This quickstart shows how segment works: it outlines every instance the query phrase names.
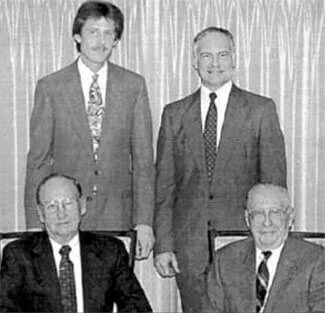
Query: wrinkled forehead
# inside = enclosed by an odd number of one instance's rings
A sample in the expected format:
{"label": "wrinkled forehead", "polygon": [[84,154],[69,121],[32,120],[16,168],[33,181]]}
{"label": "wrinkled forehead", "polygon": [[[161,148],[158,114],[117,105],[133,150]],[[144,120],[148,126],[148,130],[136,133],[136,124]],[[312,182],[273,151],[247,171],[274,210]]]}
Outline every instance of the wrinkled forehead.
{"label": "wrinkled forehead", "polygon": [[57,199],[68,198],[76,197],[77,194],[78,196],[78,191],[76,186],[75,186],[73,182],[63,177],[54,177],[46,182],[42,187],[40,190],[40,198],[41,202],[46,202]]}
{"label": "wrinkled forehead", "polygon": [[257,190],[257,191],[250,194],[250,197],[248,203],[248,209],[253,210],[251,209],[258,210],[262,210],[266,208],[281,208],[283,209],[290,205],[290,200],[287,194],[278,190],[274,189],[264,189],[262,190]]}
{"label": "wrinkled forehead", "polygon": [[230,38],[224,34],[220,32],[212,32],[206,34],[202,37],[195,43],[195,47],[200,51],[205,50],[221,50],[232,51],[232,43]]}

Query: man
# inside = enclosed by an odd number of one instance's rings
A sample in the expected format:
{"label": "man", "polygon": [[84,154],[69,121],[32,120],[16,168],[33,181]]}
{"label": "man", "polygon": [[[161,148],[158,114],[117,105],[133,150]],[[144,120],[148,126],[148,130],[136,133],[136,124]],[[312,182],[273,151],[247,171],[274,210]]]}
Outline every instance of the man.
{"label": "man", "polygon": [[34,211],[36,187],[45,176],[53,172],[64,173],[77,178],[83,188],[89,206],[88,213],[82,224],[82,229],[97,230],[123,230],[135,227],[138,233],[137,258],[147,258],[153,244],[153,235],[152,228],[154,193],[154,173],[151,116],[146,85],[143,77],[111,63],[107,61],[122,35],[123,29],[123,15],[119,8],[108,2],[89,1],[81,5],[74,20],[73,29],[73,37],[80,55],[75,62],[55,73],[45,77],[38,82],[35,94],[35,102],[30,123],[30,149],[28,154],[25,193],[26,224],[29,229],[41,226]]}
{"label": "man", "polygon": [[1,267],[0,286],[0,312],[111,312],[115,301],[120,312],[145,312],[152,311],[143,291],[132,270],[128,265],[128,256],[123,243],[115,238],[78,230],[81,218],[86,212],[86,203],[81,191],[81,187],[77,181],[71,177],[55,174],[51,174],[42,181],[37,189],[38,213],[40,221],[44,226],[46,231],[30,235],[23,239],[9,244],[4,248]]}
{"label": "man", "polygon": [[156,240],[155,251],[155,264],[159,273],[164,276],[176,275],[184,311],[189,312],[203,312],[208,309],[201,306],[204,281],[201,276],[208,262],[208,250],[207,233],[208,225],[220,230],[238,230],[246,228],[242,212],[245,207],[245,197],[249,189],[258,182],[267,182],[286,186],[286,165],[284,141],[278,119],[274,102],[270,99],[239,89],[232,81],[232,77],[235,65],[235,48],[232,35],[226,29],[211,27],[199,33],[194,40],[194,66],[201,79],[201,87],[192,95],[166,106],[163,113],[158,142],[156,173],[156,208],[154,222]]}
{"label": "man", "polygon": [[248,195],[247,209],[245,215],[247,224],[251,231],[252,237],[233,243],[218,250],[215,255],[215,260],[208,277],[208,291],[215,312],[274,312],[278,313],[299,312],[325,312],[325,249],[321,246],[291,237],[288,233],[294,218],[294,210],[290,205],[289,194],[283,187],[267,184],[258,184],[251,189]]}

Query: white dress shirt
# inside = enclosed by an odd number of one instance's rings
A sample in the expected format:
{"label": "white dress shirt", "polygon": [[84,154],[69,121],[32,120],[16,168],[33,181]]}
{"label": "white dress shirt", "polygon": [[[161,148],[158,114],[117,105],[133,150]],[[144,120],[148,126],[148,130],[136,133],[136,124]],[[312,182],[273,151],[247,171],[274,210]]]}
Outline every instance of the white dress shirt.
{"label": "white dress shirt", "polygon": [[[260,312],[261,313],[264,311],[264,307],[267,301],[269,294],[274,278],[279,260],[284,244],[282,244],[282,245],[275,249],[271,250],[267,250],[267,251],[271,251],[272,253],[268,259],[267,262],[267,266],[269,273],[269,280],[267,288],[267,292],[265,297],[264,304]],[[255,261],[256,267],[255,272],[257,275],[258,268],[260,264],[264,258],[264,256],[262,253],[263,251],[257,247],[256,248],[256,263]]]}
{"label": "white dress shirt", "polygon": [[[93,81],[93,75],[97,73],[92,72],[82,61],[80,57],[77,62],[78,69],[80,76],[82,89],[86,108],[88,107],[89,93],[90,87]],[[107,62],[105,62],[103,67],[97,72],[98,76],[98,81],[97,79],[101,92],[102,98],[104,105],[106,102],[106,97],[107,75],[107,66],[108,68]]]}
{"label": "white dress shirt", "polygon": [[[73,264],[75,284],[76,288],[77,306],[77,312],[84,312],[83,299],[83,294],[82,277],[81,260],[80,247],[79,234],[75,235],[68,244],[72,248],[69,254],[69,258]],[[50,237],[50,242],[52,247],[58,278],[59,276],[59,267],[61,259],[61,255],[58,251],[61,249],[62,245],[58,243],[51,238]]]}
{"label": "white dress shirt", "polygon": [[228,82],[218,89],[214,91],[209,89],[203,85],[201,85],[200,101],[201,105],[201,111],[202,129],[202,133],[204,132],[206,117],[209,109],[210,103],[210,99],[209,95],[213,92],[216,93],[217,97],[215,101],[217,108],[217,140],[216,145],[217,150],[220,142],[221,133],[229,97],[230,92],[232,87],[232,82],[230,79]]}

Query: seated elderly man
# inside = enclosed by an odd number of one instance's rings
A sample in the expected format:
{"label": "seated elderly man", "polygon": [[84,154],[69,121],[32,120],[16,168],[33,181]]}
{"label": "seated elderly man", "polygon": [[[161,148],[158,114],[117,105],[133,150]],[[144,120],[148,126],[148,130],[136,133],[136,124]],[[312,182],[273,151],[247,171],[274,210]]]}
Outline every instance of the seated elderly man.
{"label": "seated elderly man", "polygon": [[141,287],[132,270],[128,265],[128,255],[122,242],[115,238],[79,231],[80,217],[86,213],[85,199],[82,194],[80,185],[71,177],[56,174],[52,174],[44,179],[37,189],[38,215],[45,228],[45,232],[40,232],[9,244],[4,249],[1,267],[0,284],[0,312],[112,312],[113,302],[117,304],[119,312],[151,312],[151,308]]}
{"label": "seated elderly man", "polygon": [[293,238],[288,233],[294,218],[294,210],[290,205],[288,191],[281,187],[267,184],[260,184],[253,187],[248,194],[247,208],[245,215],[247,224],[251,231],[252,237],[227,245],[216,252],[214,263],[208,274],[208,294],[214,308],[215,312],[232,313],[241,312],[325,312],[325,249],[319,245]]}

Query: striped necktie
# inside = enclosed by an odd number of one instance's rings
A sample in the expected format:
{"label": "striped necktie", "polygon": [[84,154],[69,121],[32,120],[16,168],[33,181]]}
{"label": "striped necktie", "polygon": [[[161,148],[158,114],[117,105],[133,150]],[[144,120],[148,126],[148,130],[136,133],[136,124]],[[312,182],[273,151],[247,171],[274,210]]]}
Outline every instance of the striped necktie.
{"label": "striped necktie", "polygon": [[269,272],[267,266],[267,261],[271,255],[273,253],[270,251],[266,251],[262,252],[263,255],[263,259],[258,268],[258,269],[256,277],[256,301],[257,299],[256,308],[256,312],[259,313],[263,307],[265,301],[265,297],[266,297],[269,280]]}
{"label": "striped necktie", "polygon": [[76,292],[74,276],[73,264],[69,258],[69,254],[71,250],[71,247],[67,245],[63,245],[59,251],[62,257],[60,262],[59,269],[59,279],[61,290],[61,298],[62,308],[63,312],[77,312],[77,305]]}

